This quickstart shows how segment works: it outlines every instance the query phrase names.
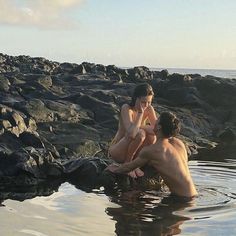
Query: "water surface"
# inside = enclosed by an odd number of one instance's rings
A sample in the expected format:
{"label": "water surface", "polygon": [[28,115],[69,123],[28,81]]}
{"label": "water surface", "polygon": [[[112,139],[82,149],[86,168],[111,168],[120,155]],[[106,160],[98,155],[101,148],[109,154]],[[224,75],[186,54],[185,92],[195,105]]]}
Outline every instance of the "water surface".
{"label": "water surface", "polygon": [[21,236],[25,235],[46,236],[56,235],[60,236],[91,235],[201,235],[236,235],[235,223],[236,219],[236,161],[231,159],[226,159],[221,162],[209,161],[190,161],[189,164],[191,172],[199,193],[199,197],[192,202],[188,203],[180,203],[172,201],[168,198],[168,192],[151,190],[152,189],[140,190],[134,188],[126,191],[115,191],[111,193],[104,192],[103,188],[87,192],[79,189],[68,183],[64,183],[54,192],[48,196],[40,196],[22,201],[18,201],[9,199],[2,202],[0,209],[0,234],[4,236],[13,235]]}
{"label": "water surface", "polygon": [[205,76],[209,75],[217,77],[233,79],[236,79],[236,70],[231,70],[207,69],[199,69],[181,68],[151,68],[151,70],[162,71],[160,70],[167,69],[170,74],[174,73],[187,74],[200,74],[201,76]]}

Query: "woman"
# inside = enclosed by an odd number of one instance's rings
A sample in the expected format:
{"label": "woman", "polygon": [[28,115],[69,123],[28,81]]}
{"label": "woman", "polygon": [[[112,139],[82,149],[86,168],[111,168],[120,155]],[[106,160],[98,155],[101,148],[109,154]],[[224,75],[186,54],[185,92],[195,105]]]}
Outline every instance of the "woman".
{"label": "woman", "polygon": [[[154,126],[157,119],[154,109],[151,104],[154,94],[151,86],[147,83],[143,83],[136,86],[133,94],[132,99],[130,104],[124,104],[121,108],[119,123],[119,127],[114,139],[109,149],[109,152],[112,159],[120,163],[129,162],[136,157],[138,153],[143,146],[152,144],[156,141],[156,137],[153,131]],[[139,177],[144,175],[143,171],[138,168],[128,174],[134,178]]]}

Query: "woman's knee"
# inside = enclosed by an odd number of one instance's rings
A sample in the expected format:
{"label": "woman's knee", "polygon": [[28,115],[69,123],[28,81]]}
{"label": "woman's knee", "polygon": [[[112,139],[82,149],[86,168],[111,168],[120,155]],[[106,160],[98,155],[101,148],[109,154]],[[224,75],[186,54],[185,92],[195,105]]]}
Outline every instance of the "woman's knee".
{"label": "woman's knee", "polygon": [[152,144],[156,142],[156,136],[154,135],[148,135],[147,134],[146,139],[148,143],[148,144]]}
{"label": "woman's knee", "polygon": [[146,132],[142,129],[140,129],[137,134],[135,138],[136,139],[142,142],[146,139]]}

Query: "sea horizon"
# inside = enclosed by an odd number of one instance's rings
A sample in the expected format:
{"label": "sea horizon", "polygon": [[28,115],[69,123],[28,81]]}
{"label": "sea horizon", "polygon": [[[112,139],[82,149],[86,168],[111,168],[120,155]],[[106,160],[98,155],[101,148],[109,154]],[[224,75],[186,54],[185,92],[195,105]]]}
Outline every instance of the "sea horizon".
{"label": "sea horizon", "polygon": [[[150,69],[149,70],[153,71],[157,71],[166,70],[171,74],[175,73],[186,74],[199,74],[202,76],[208,76],[206,75],[213,76],[222,78],[235,79],[236,79],[236,69],[203,69],[185,68],[178,68],[160,67],[151,67],[145,66]],[[132,67],[119,67],[123,69],[128,69],[136,67],[136,66]]]}
{"label": "sea horizon", "polygon": [[166,69],[170,74],[174,73],[187,74],[199,74],[202,76],[207,76],[207,75],[224,78],[235,79],[236,79],[236,69],[203,69],[185,68],[153,68],[153,67],[149,69],[154,71],[156,70],[158,71]]}

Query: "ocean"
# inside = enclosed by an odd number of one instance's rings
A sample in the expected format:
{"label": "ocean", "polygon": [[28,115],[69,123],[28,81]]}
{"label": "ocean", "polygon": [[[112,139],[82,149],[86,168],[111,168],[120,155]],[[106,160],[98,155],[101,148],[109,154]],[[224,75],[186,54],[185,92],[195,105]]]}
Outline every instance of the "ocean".
{"label": "ocean", "polygon": [[194,69],[176,68],[150,68],[150,70],[159,71],[164,70],[162,69],[167,69],[170,74],[174,73],[187,74],[199,74],[202,76],[211,75],[217,77],[233,79],[236,79],[236,70],[226,70],[208,69]]}

